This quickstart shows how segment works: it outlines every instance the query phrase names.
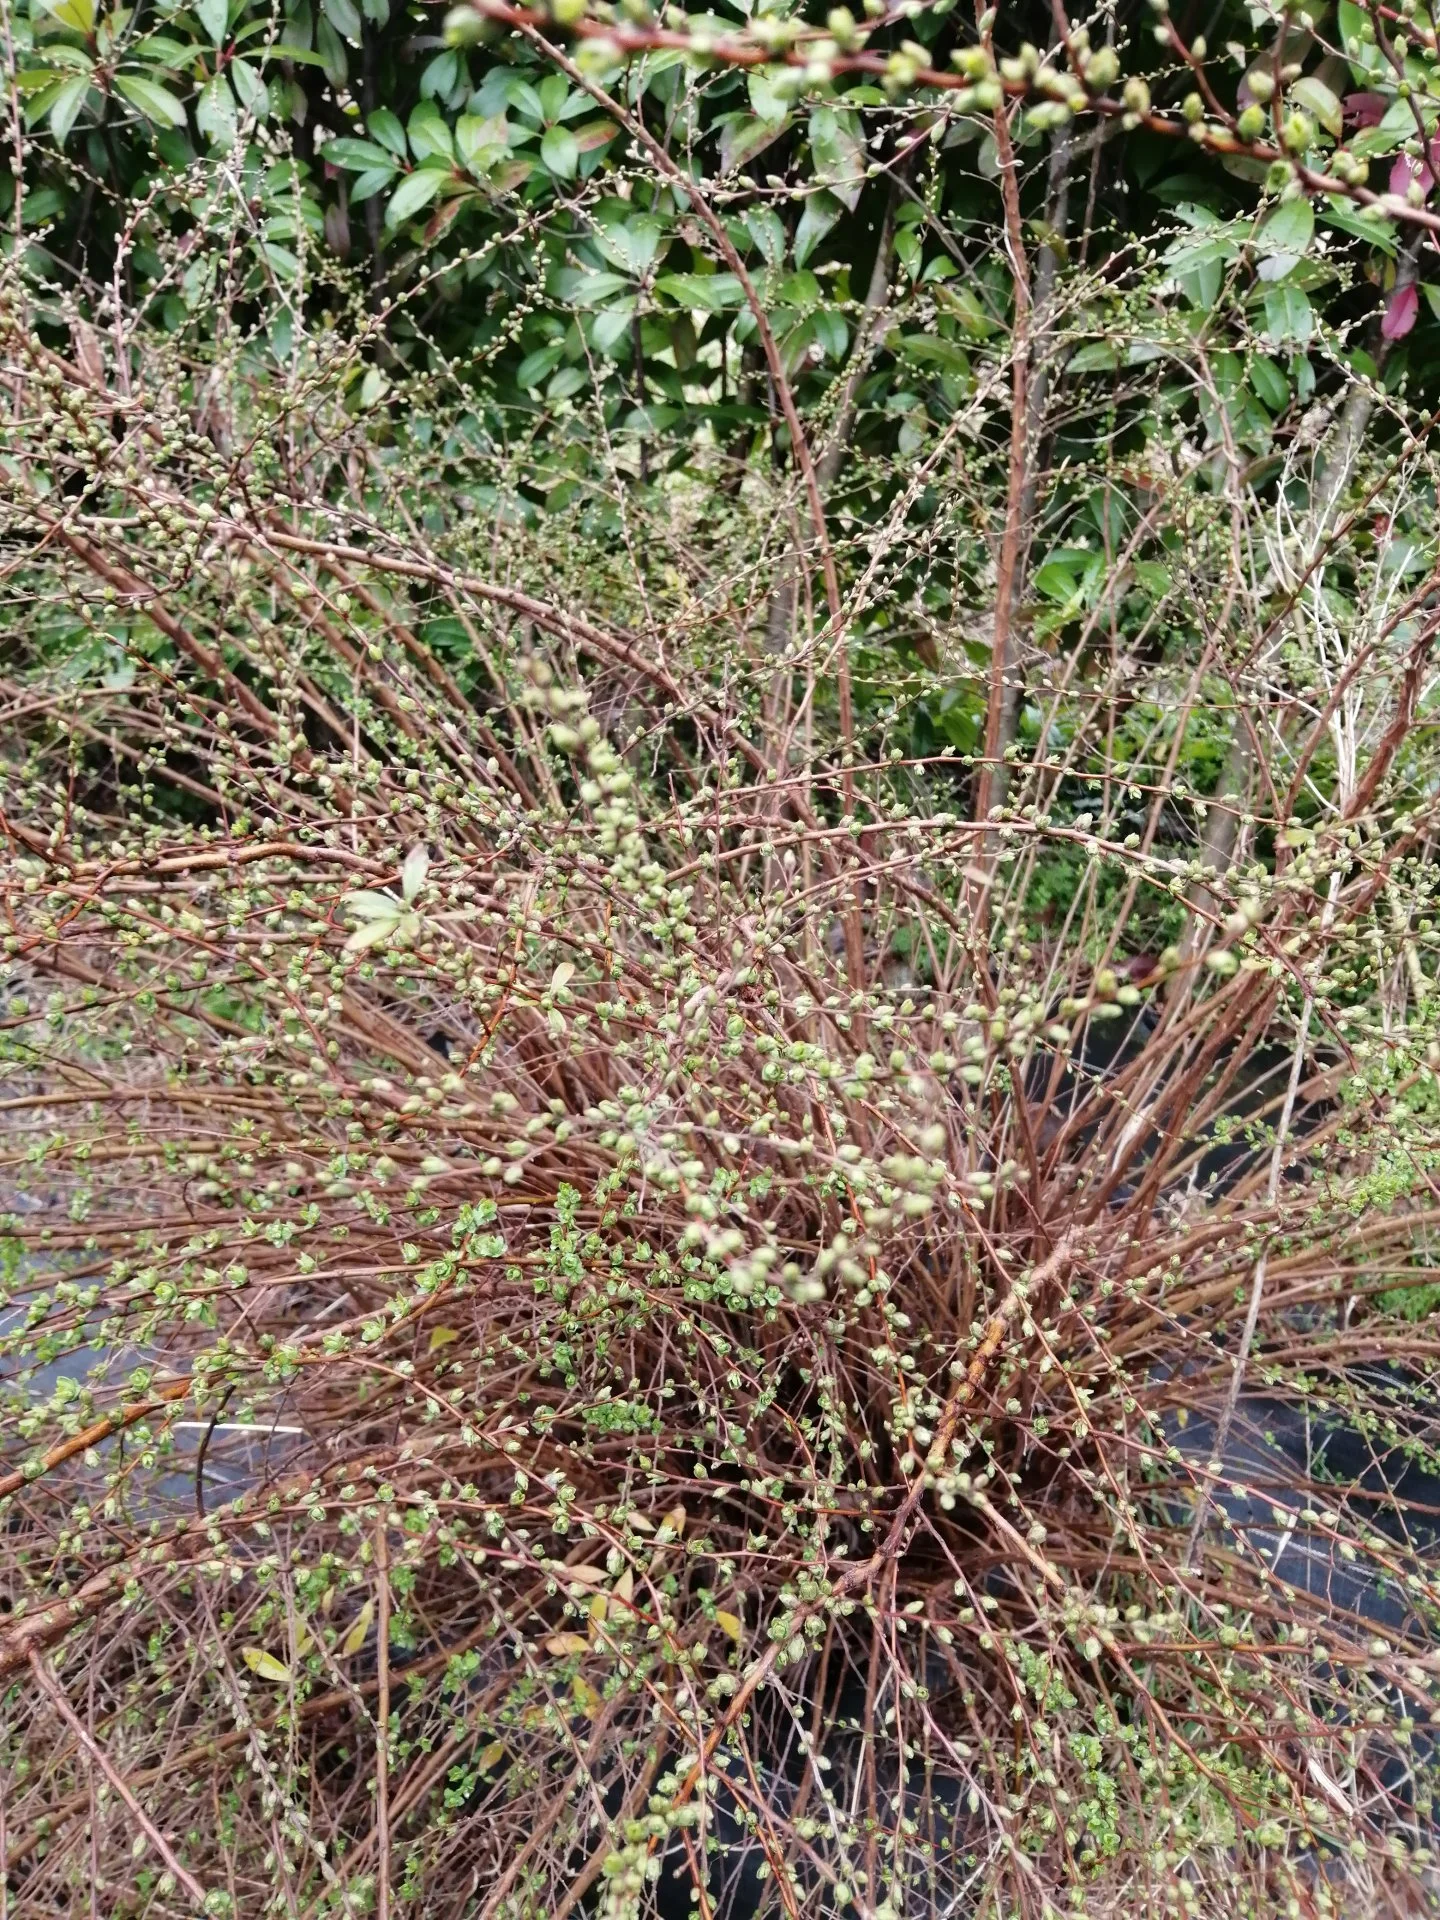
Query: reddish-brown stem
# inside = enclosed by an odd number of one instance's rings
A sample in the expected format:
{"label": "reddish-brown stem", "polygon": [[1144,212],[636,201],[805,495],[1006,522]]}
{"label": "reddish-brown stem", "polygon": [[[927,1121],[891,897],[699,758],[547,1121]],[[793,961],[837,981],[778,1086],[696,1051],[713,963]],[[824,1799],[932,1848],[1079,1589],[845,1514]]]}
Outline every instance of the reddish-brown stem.
{"label": "reddish-brown stem", "polygon": [[1017,162],[1004,107],[994,115],[995,140],[1014,292],[1012,335],[1012,409],[1006,496],[1006,515],[996,574],[994,615],[983,758],[977,788],[976,818],[984,821],[1003,793],[1008,678],[1013,670],[1011,647],[1014,602],[1024,534],[1024,503],[1028,456],[1028,360],[1031,308],[1030,283],[1016,173]]}
{"label": "reddish-brown stem", "polygon": [[[821,484],[775,337],[757,290],[732,239],[697,181],[677,165],[663,145],[649,132],[639,115],[631,115],[617,99],[593,80],[527,20],[520,25],[527,38],[606,110],[647,153],[662,174],[686,195],[739,284],[753,318],[773,385],[790,437],[793,457],[801,476],[824,583],[828,623],[817,644],[829,641],[835,649],[838,714],[842,756],[841,789],[846,814],[854,814],[855,798],[853,703],[844,612],[833,549],[828,535]],[[844,917],[848,974],[853,988],[863,980],[863,941],[860,900],[856,893]]]}

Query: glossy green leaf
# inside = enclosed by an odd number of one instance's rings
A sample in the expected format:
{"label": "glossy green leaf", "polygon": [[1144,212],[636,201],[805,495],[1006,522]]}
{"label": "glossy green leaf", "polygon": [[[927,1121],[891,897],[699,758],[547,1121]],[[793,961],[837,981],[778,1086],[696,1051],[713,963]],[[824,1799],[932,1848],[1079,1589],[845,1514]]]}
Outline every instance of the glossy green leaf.
{"label": "glossy green leaf", "polygon": [[1364,45],[1363,35],[1368,19],[1365,9],[1354,0],[1339,0],[1337,11],[1337,21],[1342,41],[1348,53],[1352,48],[1358,49]]}
{"label": "glossy green leaf", "polygon": [[217,48],[224,42],[229,16],[229,0],[194,0],[194,11],[212,46]]}
{"label": "glossy green leaf", "polygon": [[1109,341],[1095,341],[1080,348],[1067,360],[1067,367],[1070,372],[1078,374],[1118,370],[1120,363],[1120,353],[1118,347]]}
{"label": "glossy green leaf", "polygon": [[349,200],[352,206],[359,205],[390,187],[396,176],[396,164],[392,162],[383,167],[377,166],[359,175],[350,191]]}
{"label": "glossy green leaf", "polygon": [[356,138],[342,137],[328,142],[319,150],[322,158],[328,164],[351,170],[361,171],[377,167],[393,167],[393,157],[375,142]]}
{"label": "glossy green leaf", "polygon": [[63,147],[90,90],[92,82],[90,74],[77,74],[63,81],[51,99],[48,110],[48,122],[51,131],[58,143]]}
{"label": "glossy green leaf", "polygon": [[722,174],[733,172],[757,156],[784,132],[790,122],[769,120],[745,113],[726,115],[717,123],[720,128],[720,161]]}
{"label": "glossy green leaf", "polygon": [[1194,231],[1191,237],[1178,237],[1165,251],[1164,260],[1178,278],[1212,266],[1222,267],[1239,256],[1249,235],[1248,224],[1224,219],[1211,208],[1190,199],[1176,201],[1174,212],[1178,218]]}
{"label": "glossy green leaf", "polygon": [[563,343],[556,342],[529,353],[521,361],[516,373],[517,384],[522,388],[532,388],[539,385],[559,364],[564,352]]}
{"label": "glossy green leaf", "polygon": [[1310,340],[1313,328],[1313,313],[1307,294],[1296,285],[1275,285],[1267,288],[1264,298],[1264,306],[1267,336],[1276,343],[1303,346]]}
{"label": "glossy green leaf", "polygon": [[835,362],[842,361],[848,348],[849,330],[843,315],[831,309],[822,308],[811,316],[811,325],[814,336],[824,350],[827,358]]}
{"label": "glossy green leaf", "polygon": [[1357,80],[1363,83],[1385,76],[1390,70],[1383,54],[1372,36],[1368,42],[1363,35],[1369,17],[1367,10],[1353,0],[1338,0],[1337,22],[1346,57]]}
{"label": "glossy green leaf", "polygon": [[856,208],[864,185],[868,163],[859,115],[823,105],[811,113],[808,125],[809,140],[817,178],[852,212]]}
{"label": "glossy green leaf", "polygon": [[[135,63],[150,67],[160,67],[175,73],[187,67],[194,61],[195,47],[193,42],[183,42],[164,34],[153,34],[129,47],[129,56]],[[97,35],[97,42],[105,36]]]}
{"label": "glossy green leaf", "polygon": [[[462,77],[462,66],[459,54],[455,49],[447,49],[428,63],[421,76],[420,87],[422,97],[432,99],[446,99],[458,85]],[[388,4],[388,0],[369,0],[369,4]]]}
{"label": "glossy green leaf", "polygon": [[158,125],[179,128],[186,124],[185,108],[179,99],[157,83],[142,76],[122,73],[115,77],[115,89],[149,120]]}
{"label": "glossy green leaf", "polygon": [[610,301],[615,295],[623,293],[631,287],[632,277],[629,273],[587,269],[562,269],[553,276],[552,287],[558,296],[580,306],[593,306]]}
{"label": "glossy green leaf", "polygon": [[547,129],[542,140],[540,150],[542,162],[551,174],[564,179],[573,178],[578,168],[579,150],[575,137],[568,129],[557,125]]}
{"label": "glossy green leaf", "polygon": [[439,110],[432,101],[422,101],[411,114],[407,128],[410,150],[418,162],[430,158],[439,158],[448,162],[454,159],[454,146],[450,130]]}
{"label": "glossy green leaf", "polygon": [[223,74],[217,74],[203,88],[196,102],[196,120],[198,128],[213,147],[227,149],[234,145],[238,132],[238,117],[235,100],[228,81]]}
{"label": "glossy green leaf", "polygon": [[87,36],[95,29],[96,14],[94,0],[57,0],[46,0],[44,10],[60,25]]}
{"label": "glossy green leaf", "polygon": [[563,73],[551,73],[539,82],[537,91],[544,120],[548,123],[560,120],[570,89],[570,82]]}
{"label": "glossy green leaf", "polygon": [[1303,257],[1313,238],[1315,222],[1314,208],[1308,199],[1295,199],[1281,204],[1264,222],[1257,237],[1257,247],[1260,257],[1258,272],[1262,281],[1274,283],[1286,278]]}
{"label": "glossy green leaf", "polygon": [[317,48],[325,76],[333,87],[341,90],[347,86],[349,73],[349,53],[344,39],[328,18],[321,18],[317,24],[316,32]]}
{"label": "glossy green leaf", "polygon": [[786,304],[803,309],[819,303],[823,297],[821,286],[815,275],[807,270],[801,270],[787,276],[779,283],[778,298]]}
{"label": "glossy green leaf", "polygon": [[1280,369],[1271,361],[1263,356],[1256,356],[1250,363],[1249,371],[1250,383],[1255,393],[1272,412],[1278,413],[1288,404],[1290,396],[1289,385]]}
{"label": "glossy green leaf", "polygon": [[396,227],[429,204],[437,197],[449,176],[439,168],[418,168],[399,182],[387,206],[385,219],[387,226]]}
{"label": "glossy green leaf", "polygon": [[1382,574],[1388,577],[1402,577],[1420,571],[1427,563],[1426,546],[1411,536],[1401,536],[1390,539],[1385,545],[1381,555],[1380,565]]}
{"label": "glossy green leaf", "polygon": [[358,42],[362,32],[362,18],[353,0],[321,0],[322,10],[337,32],[347,41]]}
{"label": "glossy green leaf", "polygon": [[744,217],[744,227],[768,266],[776,269],[783,263],[787,246],[787,235],[783,224],[772,208],[761,206],[750,210]]}
{"label": "glossy green leaf", "polygon": [[817,246],[835,225],[844,210],[843,205],[837,197],[828,191],[808,194],[796,230],[793,251],[796,264],[803,267]]}
{"label": "glossy green leaf", "polygon": [[717,313],[744,305],[744,294],[739,279],[730,274],[714,274],[681,273],[663,275],[655,282],[656,290],[682,305]]}
{"label": "glossy green leaf", "polygon": [[1202,312],[1209,312],[1218,301],[1224,276],[1224,262],[1213,256],[1195,263],[1189,270],[1177,272],[1175,278],[1191,307]]}
{"label": "glossy green leaf", "polygon": [[481,176],[509,153],[508,125],[503,115],[484,117],[465,113],[457,120],[455,128],[455,144],[461,161],[472,174]]}
{"label": "glossy green leaf", "polygon": [[489,116],[509,109],[537,126],[546,117],[536,88],[520,74],[508,67],[498,66],[490,69],[470,103],[470,111]]}
{"label": "glossy green leaf", "polygon": [[1258,244],[1263,253],[1303,254],[1313,238],[1314,228],[1314,210],[1308,199],[1299,198],[1280,204],[1265,220],[1260,230]]}
{"label": "glossy green leaf", "polygon": [[1395,99],[1378,125],[1365,128],[1348,143],[1351,152],[1358,157],[1369,158],[1391,152],[1415,135],[1414,107],[1409,99]]}
{"label": "glossy green leaf", "polygon": [[963,284],[956,287],[940,287],[935,290],[935,298],[945,312],[954,316],[967,335],[977,339],[988,338],[1000,330],[1000,321],[987,310],[980,297],[971,285]]}
{"label": "glossy green leaf", "polygon": [[591,341],[597,351],[606,354],[630,338],[634,300],[624,300],[597,314],[591,325]]}
{"label": "glossy green leaf", "polygon": [[370,112],[366,118],[366,131],[369,137],[403,162],[407,155],[407,143],[404,129],[396,115],[387,108],[381,107]]}
{"label": "glossy green leaf", "polygon": [[1370,209],[1362,209],[1333,195],[1322,204],[1321,217],[1328,225],[1353,236],[1394,258],[1397,251],[1396,229],[1388,219]]}
{"label": "glossy green leaf", "polygon": [[307,47],[313,46],[315,22],[314,0],[285,0],[285,24],[282,37],[289,43]]}
{"label": "glossy green leaf", "polygon": [[[269,93],[262,77],[250,63],[243,59],[233,59],[226,70],[238,102],[247,112],[259,118],[267,118],[269,106]],[[315,58],[307,54],[306,59]]]}
{"label": "glossy green leaf", "polygon": [[49,43],[44,49],[44,67],[21,69],[16,75],[16,88],[23,95],[56,84],[59,71],[92,72],[94,64],[92,57],[86,50],[63,43]]}
{"label": "glossy green leaf", "polygon": [[771,69],[755,68],[746,74],[746,86],[751,108],[759,120],[778,126],[787,118],[791,97],[785,84],[789,76],[783,66]]}
{"label": "glossy green leaf", "polygon": [[1079,598],[1079,585],[1073,563],[1058,559],[1053,559],[1045,562],[1036,569],[1031,582],[1034,591],[1049,600],[1066,605]]}
{"label": "glossy green leaf", "polygon": [[1289,90],[1289,99],[1310,113],[1319,125],[1338,140],[1343,131],[1343,114],[1341,102],[1332,89],[1316,76],[1308,74],[1296,81]]}
{"label": "glossy green leaf", "polygon": [[637,215],[629,219],[609,221],[596,227],[595,243],[605,258],[624,273],[638,278],[644,274],[656,257],[664,231],[662,224],[651,216]]}
{"label": "glossy green leaf", "polygon": [[945,371],[967,376],[971,370],[970,357],[958,343],[937,335],[914,334],[905,336],[893,336],[886,341],[886,346],[904,360],[936,366]]}

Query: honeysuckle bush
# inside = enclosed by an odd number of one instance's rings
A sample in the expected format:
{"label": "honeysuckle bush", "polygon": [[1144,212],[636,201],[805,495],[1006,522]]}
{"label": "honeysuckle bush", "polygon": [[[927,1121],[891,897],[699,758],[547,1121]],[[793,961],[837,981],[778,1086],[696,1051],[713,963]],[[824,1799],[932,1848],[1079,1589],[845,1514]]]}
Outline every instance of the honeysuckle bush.
{"label": "honeysuckle bush", "polygon": [[[29,22],[51,84],[123,44],[131,82],[47,97],[32,77],[3,291],[3,980],[3,1836],[14,1902],[45,1911],[538,1915],[644,1912],[655,1867],[749,1822],[777,1913],[1405,1911],[1427,1891],[1434,1571],[1321,1484],[1290,1527],[1412,1609],[1403,1635],[1288,1589],[1222,1508],[1239,1470],[1186,1457],[1180,1422],[1247,1388],[1358,1425],[1379,1452],[1430,1462],[1436,1087],[1433,658],[1437,630],[1428,15],[1340,12],[1335,21],[1238,13],[1211,56],[1163,16],[1073,29],[938,13],[827,32],[833,54],[775,24],[588,16],[455,21],[424,111],[397,91],[413,20],[246,33],[245,16],[139,23]],[[237,130],[146,132],[140,62],[165,58],[203,98],[224,64]],[[1150,1014],[1110,1087],[1068,1120],[1053,1065]],[[262,46],[345,150],[292,138],[297,96],[239,115]],[[343,259],[340,185],[369,173],[383,271]],[[1291,1063],[1264,1112],[1227,1117],[1245,1062],[1265,1045]],[[1190,1179],[1207,1138],[1241,1129],[1252,1160],[1221,1194]],[[369,105],[335,75],[352,39],[376,58]],[[1283,158],[1249,128],[1269,70]],[[1196,63],[1231,89],[1192,117]]]}

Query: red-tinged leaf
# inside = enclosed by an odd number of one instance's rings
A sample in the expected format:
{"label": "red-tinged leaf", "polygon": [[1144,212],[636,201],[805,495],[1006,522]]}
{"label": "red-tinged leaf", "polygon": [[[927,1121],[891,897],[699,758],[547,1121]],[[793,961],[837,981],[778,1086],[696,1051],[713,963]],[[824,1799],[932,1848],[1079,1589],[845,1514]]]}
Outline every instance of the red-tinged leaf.
{"label": "red-tinged leaf", "polygon": [[1405,198],[1412,183],[1418,182],[1424,192],[1428,195],[1434,184],[1435,177],[1430,164],[1415,159],[1407,155],[1401,155],[1392,166],[1389,183],[1389,191],[1397,197]]}
{"label": "red-tinged leaf", "polygon": [[1376,127],[1384,117],[1390,103],[1386,95],[1376,92],[1356,92],[1345,96],[1343,103],[1345,118],[1359,128]]}
{"label": "red-tinged leaf", "polygon": [[448,200],[428,221],[424,230],[424,240],[427,245],[433,244],[439,239],[455,220],[465,203],[466,196],[461,195]]}
{"label": "red-tinged leaf", "polygon": [[1389,341],[1396,341],[1404,337],[1413,329],[1418,316],[1419,298],[1417,285],[1412,283],[1395,289],[1388,299],[1381,329],[1383,338]]}
{"label": "red-tinged leaf", "polygon": [[583,126],[572,129],[575,144],[581,153],[589,152],[609,143],[619,133],[619,127],[612,121],[603,119],[586,122]]}

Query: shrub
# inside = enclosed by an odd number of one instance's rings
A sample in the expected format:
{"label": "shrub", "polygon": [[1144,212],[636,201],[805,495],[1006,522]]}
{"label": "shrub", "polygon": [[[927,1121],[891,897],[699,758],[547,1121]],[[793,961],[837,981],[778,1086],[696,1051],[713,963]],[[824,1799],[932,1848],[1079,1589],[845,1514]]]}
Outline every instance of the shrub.
{"label": "shrub", "polygon": [[[381,326],[272,289],[234,193],[210,229],[156,244],[159,278],[222,262],[235,303],[163,329],[92,287],[72,313],[23,257],[4,282],[7,727],[4,752],[5,1376],[4,1847],[17,1903],[124,1913],[637,1914],[655,1871],[747,1837],[775,1913],[1397,1911],[1426,1893],[1435,1576],[1371,1473],[1373,1505],[1240,1441],[1293,1415],[1429,1475],[1430,1248],[1435,1151],[1433,824],[1434,467],[1429,417],[1354,359],[1342,313],[1315,340],[1322,392],[1254,418],[1255,285],[1244,243],[1076,283],[1106,307],[1048,335],[1057,369],[1098,343],[1025,462],[1004,457],[1030,354],[1010,314],[980,378],[953,363],[864,454],[833,515],[802,444],[818,410],[868,403],[819,380],[803,421],[782,373],[758,460],[673,417],[666,464],[602,367],[539,415],[471,365],[374,363]],[[1240,349],[1196,339],[1215,260]],[[1296,1537],[1327,1579],[1294,1579]]]}

